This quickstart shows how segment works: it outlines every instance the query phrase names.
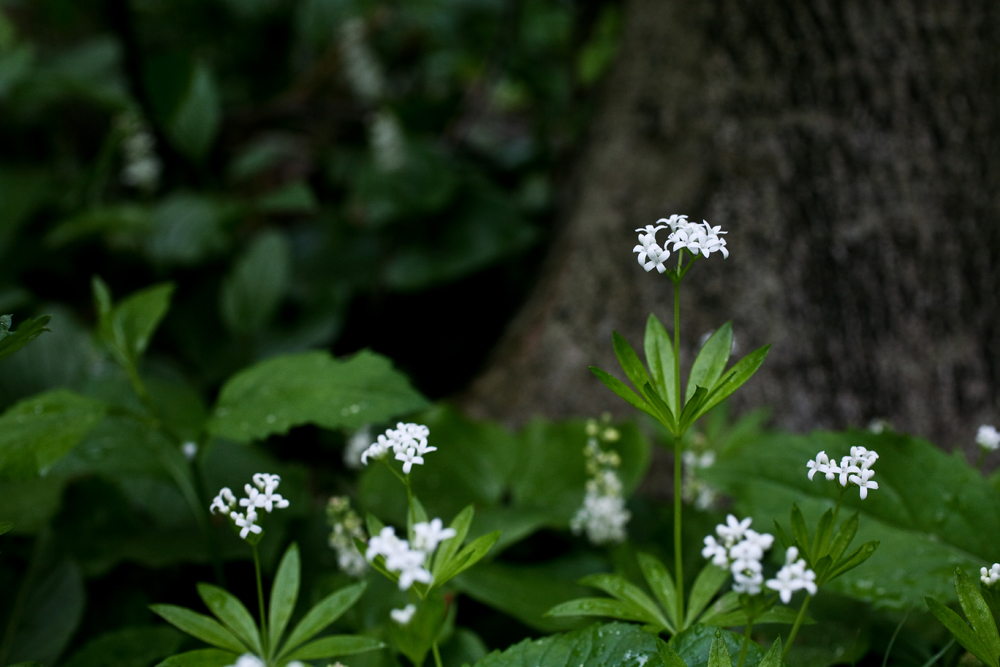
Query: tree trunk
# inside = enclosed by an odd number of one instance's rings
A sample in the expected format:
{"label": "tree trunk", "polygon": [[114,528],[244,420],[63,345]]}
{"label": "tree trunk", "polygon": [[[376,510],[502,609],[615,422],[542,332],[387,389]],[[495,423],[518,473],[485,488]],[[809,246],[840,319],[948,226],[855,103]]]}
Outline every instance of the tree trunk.
{"label": "tree trunk", "polygon": [[537,290],[510,327],[492,360],[462,400],[471,413],[518,423],[537,413],[553,417],[633,412],[589,374],[591,364],[621,375],[611,349],[611,331],[618,330],[640,350],[645,318],[652,311],[671,329],[673,292],[667,278],[641,270],[632,253],[634,229],[676,212],[728,229],[729,260],[717,255],[697,264],[685,280],[682,295],[682,358],[690,364],[698,337],[732,318],[740,354],[769,342],[774,346],[764,366],[737,396],[736,407],[771,405],[777,426],[792,429],[863,427],[873,418],[888,418],[896,429],[929,437],[942,444],[969,443],[979,423],[997,420],[1000,203],[997,194],[1000,141],[1000,5],[990,1],[922,2],[918,0],[633,0],[627,4],[621,56],[603,91],[603,103],[575,179],[575,194]]}

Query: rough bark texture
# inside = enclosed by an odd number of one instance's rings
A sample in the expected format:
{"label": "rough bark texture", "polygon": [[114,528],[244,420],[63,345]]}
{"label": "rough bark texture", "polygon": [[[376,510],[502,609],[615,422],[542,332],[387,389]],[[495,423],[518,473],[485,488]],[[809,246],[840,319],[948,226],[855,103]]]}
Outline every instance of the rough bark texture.
{"label": "rough bark texture", "polygon": [[1000,6],[990,0],[945,2],[870,0],[763,1],[633,0],[627,4],[622,50],[578,172],[574,202],[536,293],[509,329],[488,368],[465,396],[464,405],[475,414],[520,422],[538,413],[553,417],[632,412],[587,372],[591,363],[620,374],[610,347],[614,328],[640,349],[644,320],[653,311],[671,328],[672,296],[669,280],[643,272],[629,252],[636,239],[632,230],[676,211],[728,228],[729,260],[716,256],[695,266],[684,283],[682,298],[684,357],[689,364],[698,337],[732,318],[741,353],[770,341],[772,354],[737,400],[737,407],[772,405],[777,425],[794,430],[864,426],[873,418],[889,418],[897,429],[930,437],[943,445],[970,441],[979,422],[997,420],[998,358],[1000,102]]}

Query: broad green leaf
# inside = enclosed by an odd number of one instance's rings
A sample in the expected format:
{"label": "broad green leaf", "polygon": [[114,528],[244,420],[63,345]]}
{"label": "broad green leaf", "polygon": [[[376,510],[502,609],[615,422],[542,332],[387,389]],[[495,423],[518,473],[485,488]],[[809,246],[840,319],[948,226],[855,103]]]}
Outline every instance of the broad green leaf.
{"label": "broad green leaf", "polygon": [[587,598],[581,598],[557,605],[547,612],[546,616],[591,616],[612,618],[624,621],[634,621],[649,624],[656,627],[657,631],[661,631],[667,627],[664,622],[650,615],[648,611],[633,603],[617,599],[607,598],[591,597]]}
{"label": "broad green leaf", "polygon": [[931,597],[927,597],[926,602],[932,613],[952,634],[961,646],[974,655],[990,667],[998,667],[997,656],[991,654],[988,648],[979,637],[965,622],[957,613]]}
{"label": "broad green leaf", "polygon": [[642,630],[637,626],[619,623],[599,624],[564,634],[550,636],[537,640],[525,640],[501,652],[493,652],[478,662],[474,667],[565,667],[571,664],[575,667],[665,667],[655,635]]}
{"label": "broad green leaf", "polygon": [[261,362],[233,376],[224,385],[207,428],[214,435],[243,443],[286,432],[294,426],[310,423],[326,428],[358,428],[368,423],[385,421],[393,417],[420,409],[427,405],[426,400],[410,386],[405,377],[392,369],[390,360],[365,350],[344,361],[335,359],[329,353],[317,351],[277,357]]}
{"label": "broad green leaf", "polygon": [[174,286],[171,282],[147,288],[131,294],[116,305],[112,303],[110,290],[102,280],[95,276],[92,281],[92,287],[99,318],[98,330],[100,337],[121,364],[127,369],[133,368],[147,348],[152,336],[169,308]]}
{"label": "broad green leaf", "polygon": [[64,663],[62,667],[106,667],[110,665],[117,667],[146,667],[176,653],[185,637],[170,627],[127,627],[103,634],[91,640]]}
{"label": "broad green leaf", "polygon": [[287,291],[291,275],[291,248],[286,236],[276,231],[270,231],[259,235],[235,263],[223,282],[220,294],[220,307],[223,320],[232,333],[246,335],[258,333],[271,321]]}
{"label": "broad green leaf", "polygon": [[994,618],[984,598],[972,580],[959,569],[956,573],[955,587],[960,605],[973,630],[994,660],[1000,659],[1000,638]]}
{"label": "broad green leaf", "polygon": [[7,629],[8,652],[6,656],[8,663],[37,662],[47,665],[55,664],[73,636],[83,618],[86,604],[86,593],[82,574],[78,564],[69,560],[63,560],[50,570],[29,581],[17,627]]}
{"label": "broad green leaf", "polygon": [[152,223],[148,206],[133,204],[119,204],[121,205],[99,206],[79,213],[61,222],[46,235],[45,242],[48,246],[56,248],[72,243],[80,239],[99,234],[111,241],[133,241],[149,231]]}
{"label": "broad green leaf", "polygon": [[319,639],[308,643],[300,647],[287,657],[288,660],[310,660],[355,654],[380,649],[386,645],[374,638],[355,635],[336,635]]}
{"label": "broad green leaf", "polygon": [[835,504],[840,486],[819,476],[811,482],[806,476],[805,463],[822,450],[835,459],[847,454],[851,446],[862,446],[880,453],[875,469],[879,486],[862,501],[853,486],[845,492],[843,512],[860,512],[856,542],[879,540],[878,553],[862,565],[826,585],[831,589],[856,598],[900,609],[921,603],[927,594],[944,601],[956,600],[953,579],[956,565],[972,575],[985,563],[996,561],[997,537],[1000,533],[1000,496],[976,469],[923,440],[893,433],[873,434],[855,431],[844,433],[819,432],[805,436],[776,433],[764,434],[733,455],[719,460],[713,467],[699,472],[711,483],[736,499],[736,513],[753,517],[755,525],[771,525],[775,518],[787,521],[788,506],[797,503],[809,524]]}
{"label": "broad green leaf", "polygon": [[722,637],[721,631],[717,631],[716,636],[711,645],[709,653],[708,667],[732,667],[731,658],[726,643]]}
{"label": "broad green leaf", "polygon": [[367,585],[365,581],[341,589],[329,595],[314,606],[295,627],[287,639],[282,649],[283,654],[309,640],[334,622],[361,597]]}
{"label": "broad green leaf", "polygon": [[237,653],[213,649],[200,649],[175,655],[157,664],[156,667],[228,667],[234,664],[239,657]]}
{"label": "broad green leaf", "polygon": [[[729,655],[739,655],[742,640],[742,636],[732,632],[700,624],[696,624],[671,639],[670,645],[684,661],[688,667],[708,667],[712,646],[716,639],[716,633],[719,632],[721,640],[726,645],[726,650]],[[751,642],[748,647],[745,665],[758,665],[763,657],[764,652],[756,642]]]}
{"label": "broad green leaf", "polygon": [[673,347],[673,342],[663,326],[654,315],[650,314],[647,323],[644,341],[644,349],[654,386],[660,395],[664,397],[667,404],[671,406],[676,405],[676,365]]}
{"label": "broad green leaf", "polygon": [[456,533],[454,537],[447,539],[438,546],[435,555],[432,568],[432,575],[437,579],[440,572],[452,559],[461,547],[472,523],[475,514],[474,505],[468,505],[455,518],[449,526]]}
{"label": "broad green leaf", "polygon": [[685,402],[690,401],[694,395],[696,387],[703,387],[708,391],[712,390],[723,372],[731,354],[732,346],[732,322],[726,322],[710,336],[699,352],[692,366],[686,389]]}
{"label": "broad green leaf", "polygon": [[707,396],[705,401],[693,417],[692,423],[731,395],[753,376],[766,357],[771,345],[767,345],[752,352],[738,362],[718,380]]}
{"label": "broad green leaf", "polygon": [[197,588],[199,595],[207,606],[223,624],[245,644],[249,646],[257,655],[263,655],[263,649],[260,634],[253,617],[244,605],[236,597],[219,587],[204,583],[198,583]]}
{"label": "broad green leaf", "polygon": [[613,332],[613,348],[620,364],[623,370],[637,391],[642,391],[643,386],[651,381],[646,369],[634,350],[626,340],[616,332]]}
{"label": "broad green leaf", "polygon": [[661,419],[653,408],[646,403],[643,399],[625,385],[622,381],[606,372],[596,367],[590,366],[590,370],[601,382],[629,404],[657,419]]}
{"label": "broad green leaf", "polygon": [[782,641],[780,637],[777,637],[760,663],[758,667],[782,667]]}
{"label": "broad green leaf", "polygon": [[279,566],[271,591],[269,610],[268,629],[268,644],[273,655],[279,645],[281,637],[293,613],[298,595],[300,583],[300,559],[298,545],[293,542],[286,551]]}
{"label": "broad green leaf", "polygon": [[166,197],[157,203],[151,214],[149,231],[143,237],[142,246],[147,259],[156,266],[192,266],[204,263],[206,259],[222,254],[231,243],[225,224],[240,214],[239,206],[225,200],[199,193],[180,191]]}
{"label": "broad green leaf", "polygon": [[638,562],[648,586],[664,610],[673,627],[677,628],[680,624],[677,614],[676,588],[669,572],[662,562],[658,558],[647,553],[641,552],[637,554]]}
{"label": "broad green leaf", "polygon": [[54,390],[20,401],[6,410],[0,417],[0,475],[11,477],[29,477],[46,471],[80,442],[87,433],[98,424],[108,408],[103,402],[84,397],[67,390]]}
{"label": "broad green leaf", "polygon": [[11,315],[2,315],[0,319],[0,359],[4,359],[14,353],[45,332],[50,331],[46,326],[52,317],[45,315],[34,319],[30,318],[21,322],[16,332],[10,332],[11,320]]}
{"label": "broad green leaf", "polygon": [[211,645],[230,651],[241,654],[250,649],[237,636],[217,621],[208,616],[194,612],[188,609],[174,605],[158,604],[149,606],[151,610],[179,629]]}
{"label": "broad green leaf", "polygon": [[221,119],[221,108],[219,94],[211,72],[205,64],[199,63],[194,67],[186,90],[167,125],[167,134],[179,151],[197,163],[203,160],[213,144]]}
{"label": "broad green leaf", "polygon": [[811,544],[808,531],[803,514],[797,504],[793,504],[791,512],[791,523],[792,533],[796,541],[800,553],[808,561],[812,562],[810,547]]}
{"label": "broad green leaf", "polygon": [[850,545],[858,531],[859,523],[859,513],[855,512],[852,516],[843,522],[838,530],[831,543],[829,554],[834,562],[838,562]]}
{"label": "broad green leaf", "polygon": [[673,625],[664,617],[662,612],[653,600],[648,597],[642,590],[619,575],[607,574],[593,574],[581,579],[579,583],[597,588],[620,600],[625,601],[641,609],[645,614],[646,622],[670,629]]}
{"label": "broad green leaf", "polygon": [[708,562],[699,573],[693,585],[689,596],[684,627],[691,626],[708,605],[718,592],[729,575],[728,571],[718,567]]}

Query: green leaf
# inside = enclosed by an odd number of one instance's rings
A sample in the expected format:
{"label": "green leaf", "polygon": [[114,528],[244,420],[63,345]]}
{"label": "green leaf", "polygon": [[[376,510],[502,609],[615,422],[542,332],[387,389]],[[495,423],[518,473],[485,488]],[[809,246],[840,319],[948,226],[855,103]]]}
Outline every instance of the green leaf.
{"label": "green leaf", "polygon": [[808,531],[803,514],[797,504],[794,504],[791,511],[791,520],[792,532],[801,555],[804,556],[807,561],[812,562],[810,547],[811,544]]}
{"label": "green leaf", "polygon": [[263,655],[263,648],[259,631],[253,617],[244,605],[236,597],[219,587],[204,583],[198,583],[197,588],[199,595],[206,605],[227,628],[258,655]]}
{"label": "green leaf", "polygon": [[957,569],[955,585],[958,598],[962,609],[972,628],[995,662],[1000,658],[1000,638],[994,618],[986,602],[977,587],[973,584],[972,580],[959,569]]}
{"label": "green leaf", "polygon": [[221,119],[221,106],[218,92],[212,74],[205,64],[199,63],[193,68],[186,92],[182,97],[167,124],[167,134],[178,150],[193,161],[199,162],[203,160],[213,144]]}
{"label": "green leaf", "polygon": [[234,664],[239,657],[237,653],[212,649],[201,649],[175,655],[157,664],[156,667],[228,667]]}
{"label": "green leaf", "polygon": [[[742,636],[729,631],[703,625],[699,623],[689,628],[671,639],[670,645],[689,667],[708,667],[713,644],[718,637],[725,645],[726,651],[730,656],[739,653],[742,642]],[[751,642],[748,647],[745,665],[758,665],[765,653],[756,642]],[[718,631],[719,637],[715,636]]]}
{"label": "green leaf", "polygon": [[696,387],[703,387],[708,391],[714,388],[716,383],[722,374],[729,359],[732,348],[732,322],[727,322],[713,333],[700,350],[691,368],[686,390],[685,402],[689,402],[694,395]]}
{"label": "green leaf", "polygon": [[654,408],[654,412],[650,413],[668,428],[671,432],[677,428],[677,422],[671,409],[653,389],[651,384],[647,383],[643,388],[643,394],[649,402]]}
{"label": "green leaf", "polygon": [[475,540],[458,552],[445,568],[440,573],[441,580],[434,579],[434,586],[440,586],[471,567],[484,558],[500,537],[500,531],[494,531]]}
{"label": "green leaf", "polygon": [[[794,624],[798,614],[797,610],[784,605],[776,605],[756,618],[754,622],[755,625],[770,624]],[[806,614],[802,621],[804,625],[812,625],[816,623],[815,619]]]}
{"label": "green leaf", "polygon": [[661,419],[660,415],[639,396],[625,385],[622,381],[597,367],[591,366],[589,370],[606,386],[632,406],[648,414],[656,419]]}
{"label": "green leaf", "polygon": [[379,649],[385,646],[382,642],[373,638],[355,635],[336,635],[319,639],[306,644],[287,656],[287,660],[310,660],[356,654]]}
{"label": "green leaf", "polygon": [[10,531],[14,527],[14,523],[10,522],[0,522],[0,536]]}
{"label": "green leaf", "polygon": [[833,511],[831,508],[821,516],[814,539],[811,551],[815,560],[827,555],[833,530]]}
{"label": "green leaf", "polygon": [[690,627],[698,617],[716,595],[729,575],[728,571],[717,567],[711,563],[707,563],[700,572],[692,586],[689,598],[684,626]]}
{"label": "green leaf", "polygon": [[661,323],[654,315],[650,314],[647,323],[644,341],[645,356],[653,379],[653,385],[661,396],[665,397],[666,403],[671,406],[676,405],[676,373],[675,360],[672,340]]}
{"label": "green leaf", "polygon": [[670,645],[658,638],[657,639],[657,644],[659,655],[664,667],[687,667],[686,663],[674,650]]}
{"label": "green leaf", "polygon": [[545,615],[554,617],[563,616],[591,616],[612,618],[624,621],[634,621],[648,624],[655,627],[657,632],[667,629],[665,623],[651,616],[648,611],[632,602],[609,598],[588,597],[569,601],[557,605],[548,611]]}
{"label": "green leaf", "polygon": [[[741,606],[738,593],[730,591],[717,598],[697,620],[697,625],[716,626],[725,627],[745,623],[746,615]],[[735,618],[739,618],[738,622],[731,622]]]}
{"label": "green leaf", "polygon": [[110,292],[105,284],[96,275],[91,282],[99,316],[98,332],[101,338],[118,360],[126,369],[133,368],[146,350],[153,334],[169,308],[174,286],[171,282],[150,287],[131,294],[115,306],[112,306]]}
{"label": "green leaf", "polygon": [[11,355],[45,332],[50,331],[46,326],[52,317],[46,315],[35,318],[29,318],[21,322],[17,331],[12,333],[8,330],[12,321],[10,315],[2,315],[0,319],[0,360]]}
{"label": "green leaf", "polygon": [[279,645],[280,640],[294,610],[298,595],[300,583],[300,559],[298,545],[293,542],[286,551],[279,566],[271,592],[269,609],[268,630],[268,644],[273,655]]}
{"label": "green leaf", "polygon": [[636,555],[644,577],[650,589],[666,613],[672,627],[677,628],[680,624],[677,618],[677,595],[675,585],[669,572],[662,562],[658,558],[647,553],[641,552]]}
{"label": "green leaf", "polygon": [[616,332],[613,332],[613,347],[617,358],[622,368],[626,375],[632,383],[636,390],[641,391],[645,384],[649,383],[650,379],[646,369],[634,350],[626,340]]}
{"label": "green leaf", "polygon": [[580,667],[664,667],[656,637],[636,626],[619,623],[597,624],[565,634],[550,636],[537,640],[525,640],[501,652],[493,652],[478,662],[474,667],[565,667],[569,664]]}
{"label": "green leaf", "polygon": [[0,475],[12,477],[28,477],[45,472],[79,443],[87,433],[101,421],[108,407],[102,402],[87,398],[66,390],[54,390],[20,401],[6,410],[0,417]]}
{"label": "green leaf", "polygon": [[858,530],[859,524],[859,512],[855,512],[851,517],[843,522],[838,530],[832,541],[829,554],[834,562],[839,561],[853,540]]}
{"label": "green leaf", "polygon": [[86,593],[82,574],[78,564],[69,560],[63,560],[36,579],[29,580],[20,618],[15,627],[7,627],[9,650],[6,656],[8,663],[35,661],[48,666],[56,663],[61,653],[69,643],[84,616]]}
{"label": "green leaf", "polygon": [[752,352],[738,362],[718,380],[709,393],[705,401],[691,421],[692,423],[731,395],[751,377],[760,367],[767,355],[770,344]]}
{"label": "green leaf", "polygon": [[369,423],[387,421],[393,417],[427,407],[427,401],[410,386],[405,377],[392,368],[389,359],[365,350],[344,361],[335,359],[327,352],[317,351],[277,357],[261,362],[233,376],[223,386],[215,409],[207,428],[212,434],[240,442],[245,442],[287,432],[294,426],[310,423],[326,428],[358,428]]}
{"label": "green leaf", "polygon": [[717,631],[716,636],[711,645],[709,654],[708,667],[732,667],[731,657],[725,642],[722,638],[721,631]]}
{"label": "green leaf", "polygon": [[49,247],[58,248],[90,236],[101,234],[110,242],[136,243],[138,238],[147,233],[152,225],[149,207],[135,204],[119,204],[121,205],[99,206],[86,210],[62,221],[46,235],[45,242]]}
{"label": "green leaf", "polygon": [[366,581],[340,589],[329,595],[314,606],[295,627],[287,639],[281,651],[282,658],[289,652],[310,639],[334,622],[361,597],[367,585]]}
{"label": "green leaf", "polygon": [[690,400],[684,407],[681,414],[680,422],[682,431],[684,431],[692,425],[697,419],[693,416],[699,414],[700,408],[704,403],[708,395],[708,389],[698,386]]}
{"label": "green leaf", "polygon": [[151,214],[149,230],[142,238],[142,247],[148,260],[158,267],[173,266],[192,266],[204,263],[206,259],[221,254],[228,248],[230,241],[226,226],[227,221],[240,213],[240,207],[229,202],[203,194],[182,191],[171,194],[157,203]]}
{"label": "green leaf", "polygon": [[423,665],[425,660],[433,645],[445,631],[445,625],[454,623],[454,612],[449,613],[442,596],[432,595],[422,600],[407,625],[389,623],[388,638],[395,649],[408,658],[413,665]]}
{"label": "green leaf", "polygon": [[256,200],[255,205],[258,210],[273,213],[314,213],[318,207],[317,199],[309,185],[303,181],[294,181],[274,191],[269,192]]}
{"label": "green leaf", "polygon": [[271,321],[287,291],[291,276],[291,247],[285,235],[275,231],[269,231],[258,236],[235,263],[223,283],[220,295],[220,306],[223,320],[232,333],[246,335],[258,333]]}
{"label": "green leaf", "polygon": [[147,667],[152,664],[174,654],[180,646],[184,637],[173,628],[162,627],[127,627],[103,634],[89,642],[64,663],[62,667],[106,667],[111,664],[117,667]]}
{"label": "green leaf", "polygon": [[474,506],[470,504],[459,513],[452,522],[449,527],[456,532],[455,536],[446,540],[439,545],[436,551],[431,571],[435,579],[439,581],[439,574],[450,562],[461,547],[472,523],[475,513]]}
{"label": "green leaf", "polygon": [[194,612],[188,609],[174,605],[159,604],[150,606],[151,610],[179,629],[194,637],[214,646],[240,654],[250,649],[234,634],[217,621],[208,616]]}
{"label": "green leaf", "polygon": [[990,667],[998,667],[997,656],[991,654],[989,650],[979,637],[962,619],[958,614],[933,598],[927,597],[926,602],[932,613],[952,634],[960,645]]}
{"label": "green leaf", "polygon": [[760,663],[758,667],[782,667],[783,663],[781,654],[782,652],[782,642],[780,637],[776,638]]}
{"label": "green leaf", "polygon": [[647,596],[642,590],[619,575],[607,574],[594,574],[580,579],[581,584],[597,588],[620,600],[630,603],[643,611],[645,615],[644,621],[651,624],[670,629],[674,627],[664,616],[654,601]]}
{"label": "green leaf", "polygon": [[850,555],[846,557],[834,565],[823,583],[830,581],[859,566],[871,557],[875,552],[879,545],[879,541],[870,541],[863,544]]}

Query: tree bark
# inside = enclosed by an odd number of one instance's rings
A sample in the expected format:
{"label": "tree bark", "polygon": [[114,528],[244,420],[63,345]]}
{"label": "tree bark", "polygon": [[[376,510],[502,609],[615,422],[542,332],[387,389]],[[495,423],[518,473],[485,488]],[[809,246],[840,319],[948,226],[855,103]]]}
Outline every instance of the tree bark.
{"label": "tree bark", "polygon": [[689,364],[700,336],[732,318],[740,354],[772,342],[771,356],[736,398],[736,407],[771,405],[777,426],[789,429],[864,427],[873,418],[888,418],[896,429],[932,438],[941,444],[970,443],[979,423],[997,421],[998,359],[1000,99],[1000,6],[988,0],[957,2],[906,0],[632,0],[627,4],[621,55],[606,85],[587,149],[576,171],[575,194],[536,291],[505,334],[492,360],[462,399],[471,413],[518,423],[538,414],[554,417],[633,413],[586,369],[594,364],[621,376],[611,348],[611,331],[618,330],[640,350],[645,318],[652,311],[671,329],[672,293],[668,279],[640,268],[631,252],[635,229],[674,212],[728,229],[729,260],[716,255],[694,266],[682,288],[682,359]]}

